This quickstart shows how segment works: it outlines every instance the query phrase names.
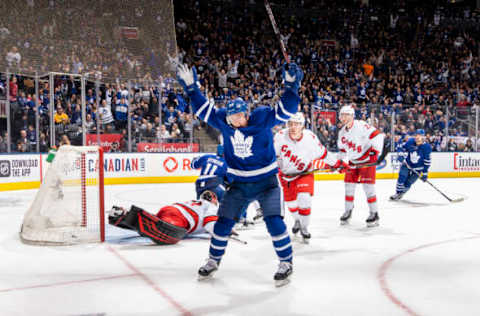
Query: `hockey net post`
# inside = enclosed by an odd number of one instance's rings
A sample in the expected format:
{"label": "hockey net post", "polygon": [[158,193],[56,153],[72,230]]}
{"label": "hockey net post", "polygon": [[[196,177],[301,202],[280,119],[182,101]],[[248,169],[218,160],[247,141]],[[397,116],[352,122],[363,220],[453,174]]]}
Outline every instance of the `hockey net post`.
{"label": "hockey net post", "polygon": [[101,147],[93,146],[65,146],[60,147],[52,163],[47,163],[48,169],[32,204],[25,214],[20,233],[20,238],[24,243],[38,245],[67,245],[97,242],[103,242],[105,238],[104,181],[104,166],[103,151]]}

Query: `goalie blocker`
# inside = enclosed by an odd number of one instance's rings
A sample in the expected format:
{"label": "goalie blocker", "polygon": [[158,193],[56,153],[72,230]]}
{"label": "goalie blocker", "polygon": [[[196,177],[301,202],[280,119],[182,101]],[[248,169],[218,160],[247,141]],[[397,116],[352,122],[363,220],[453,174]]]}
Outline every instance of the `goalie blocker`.
{"label": "goalie blocker", "polygon": [[115,206],[113,208],[114,211],[122,211],[119,214],[113,214],[108,216],[109,224],[122,228],[137,231],[141,236],[149,238],[154,242],[161,245],[174,244],[178,243],[187,233],[187,229],[173,225],[164,221],[142,209],[133,205],[128,212],[123,211],[123,209]]}

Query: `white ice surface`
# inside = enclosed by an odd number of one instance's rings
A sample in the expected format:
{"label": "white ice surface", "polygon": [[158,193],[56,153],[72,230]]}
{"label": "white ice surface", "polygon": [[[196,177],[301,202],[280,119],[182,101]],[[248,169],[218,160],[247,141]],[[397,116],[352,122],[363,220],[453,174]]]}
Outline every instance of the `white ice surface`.
{"label": "white ice surface", "polygon": [[[20,243],[18,233],[24,214],[37,190],[0,192],[0,315],[243,315],[480,315],[480,179],[431,179],[434,183],[452,197],[467,197],[463,203],[450,203],[426,184],[417,182],[402,202],[390,202],[387,197],[394,192],[394,180],[379,180],[377,186],[381,223],[378,228],[366,229],[364,222],[369,212],[361,185],[357,187],[356,204],[351,225],[340,227],[338,219],[343,211],[344,199],[343,183],[339,181],[316,181],[316,192],[313,202],[311,226],[312,239],[309,246],[294,240],[294,270],[291,283],[281,288],[274,288],[273,277],[277,263],[270,238],[263,223],[250,230],[239,232],[248,245],[230,242],[217,274],[208,282],[197,282],[197,271],[207,257],[209,244],[207,240],[190,239],[173,246],[153,246],[143,238],[127,238],[123,231],[107,230],[108,243],[57,247],[30,246]],[[152,212],[169,203],[194,198],[194,184],[157,184],[153,185],[106,186],[106,208],[114,204],[128,206],[133,203]],[[285,215],[289,231],[293,222],[290,214]]]}

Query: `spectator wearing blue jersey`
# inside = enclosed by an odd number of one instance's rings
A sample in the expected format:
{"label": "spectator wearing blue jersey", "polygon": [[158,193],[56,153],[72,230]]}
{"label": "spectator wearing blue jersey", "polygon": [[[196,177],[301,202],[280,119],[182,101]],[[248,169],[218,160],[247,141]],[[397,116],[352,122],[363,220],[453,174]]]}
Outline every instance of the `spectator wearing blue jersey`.
{"label": "spectator wearing blue jersey", "polygon": [[303,72],[297,65],[292,63],[285,67],[282,73],[285,86],[284,92],[275,107],[258,107],[249,114],[247,104],[240,97],[228,102],[226,108],[218,108],[201,93],[195,68],[189,69],[187,65],[181,65],[177,70],[178,80],[189,96],[194,113],[211,126],[219,130],[223,136],[225,157],[228,166],[227,175],[232,181],[220,204],[219,211],[219,218],[215,225],[210,244],[209,257],[206,264],[199,269],[199,280],[211,278],[218,266],[225,252],[232,229],[234,225],[250,202],[258,200],[263,211],[264,219],[280,263],[274,278],[277,286],[281,286],[289,282],[289,277],[293,271],[292,264],[292,250],[290,238],[283,218],[284,214],[284,209],[281,191],[277,178],[278,167],[273,142],[272,127],[284,123],[297,112],[300,100],[298,92],[303,76]]}
{"label": "spectator wearing blue jersey", "polygon": [[120,130],[125,128],[127,124],[128,114],[128,105],[126,100],[124,97],[120,97],[120,101],[115,107],[115,117],[116,121],[115,122],[117,130]]}
{"label": "spectator wearing blue jersey", "polygon": [[432,148],[430,144],[425,141],[425,133],[423,129],[418,129],[416,132],[415,137],[410,138],[408,141],[399,147],[399,153],[397,159],[402,165],[401,165],[396,187],[396,193],[389,198],[393,201],[400,200],[403,196],[410,188],[413,183],[417,180],[421,173],[421,180],[426,181],[428,177],[428,171],[431,164],[431,156]]}

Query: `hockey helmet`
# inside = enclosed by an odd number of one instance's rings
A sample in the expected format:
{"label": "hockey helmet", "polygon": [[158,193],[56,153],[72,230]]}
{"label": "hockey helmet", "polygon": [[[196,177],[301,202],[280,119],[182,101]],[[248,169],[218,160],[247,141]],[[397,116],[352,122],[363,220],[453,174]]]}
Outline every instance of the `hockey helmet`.
{"label": "hockey helmet", "polygon": [[425,132],[424,129],[418,129],[415,131],[415,135],[420,135],[425,136]]}
{"label": "hockey helmet", "polygon": [[227,114],[227,116],[243,112],[247,112],[248,108],[248,107],[247,103],[241,98],[239,97],[237,98],[229,101],[226,106]]}
{"label": "hockey helmet", "polygon": [[355,115],[355,111],[353,107],[350,105],[346,105],[342,107],[339,114],[341,115],[342,114],[346,114],[354,116]]}
{"label": "hockey helmet", "polygon": [[[223,178],[218,177],[214,177],[212,178],[201,180],[197,180],[196,183],[197,199],[201,199],[204,192],[209,191],[210,191],[216,195],[218,201],[221,201],[225,192],[225,188],[223,184]],[[206,200],[208,200],[207,197]]]}
{"label": "hockey helmet", "polygon": [[290,117],[289,122],[292,122],[301,123],[302,127],[304,125],[305,121],[305,120],[304,116],[302,112],[297,112],[292,116]]}

